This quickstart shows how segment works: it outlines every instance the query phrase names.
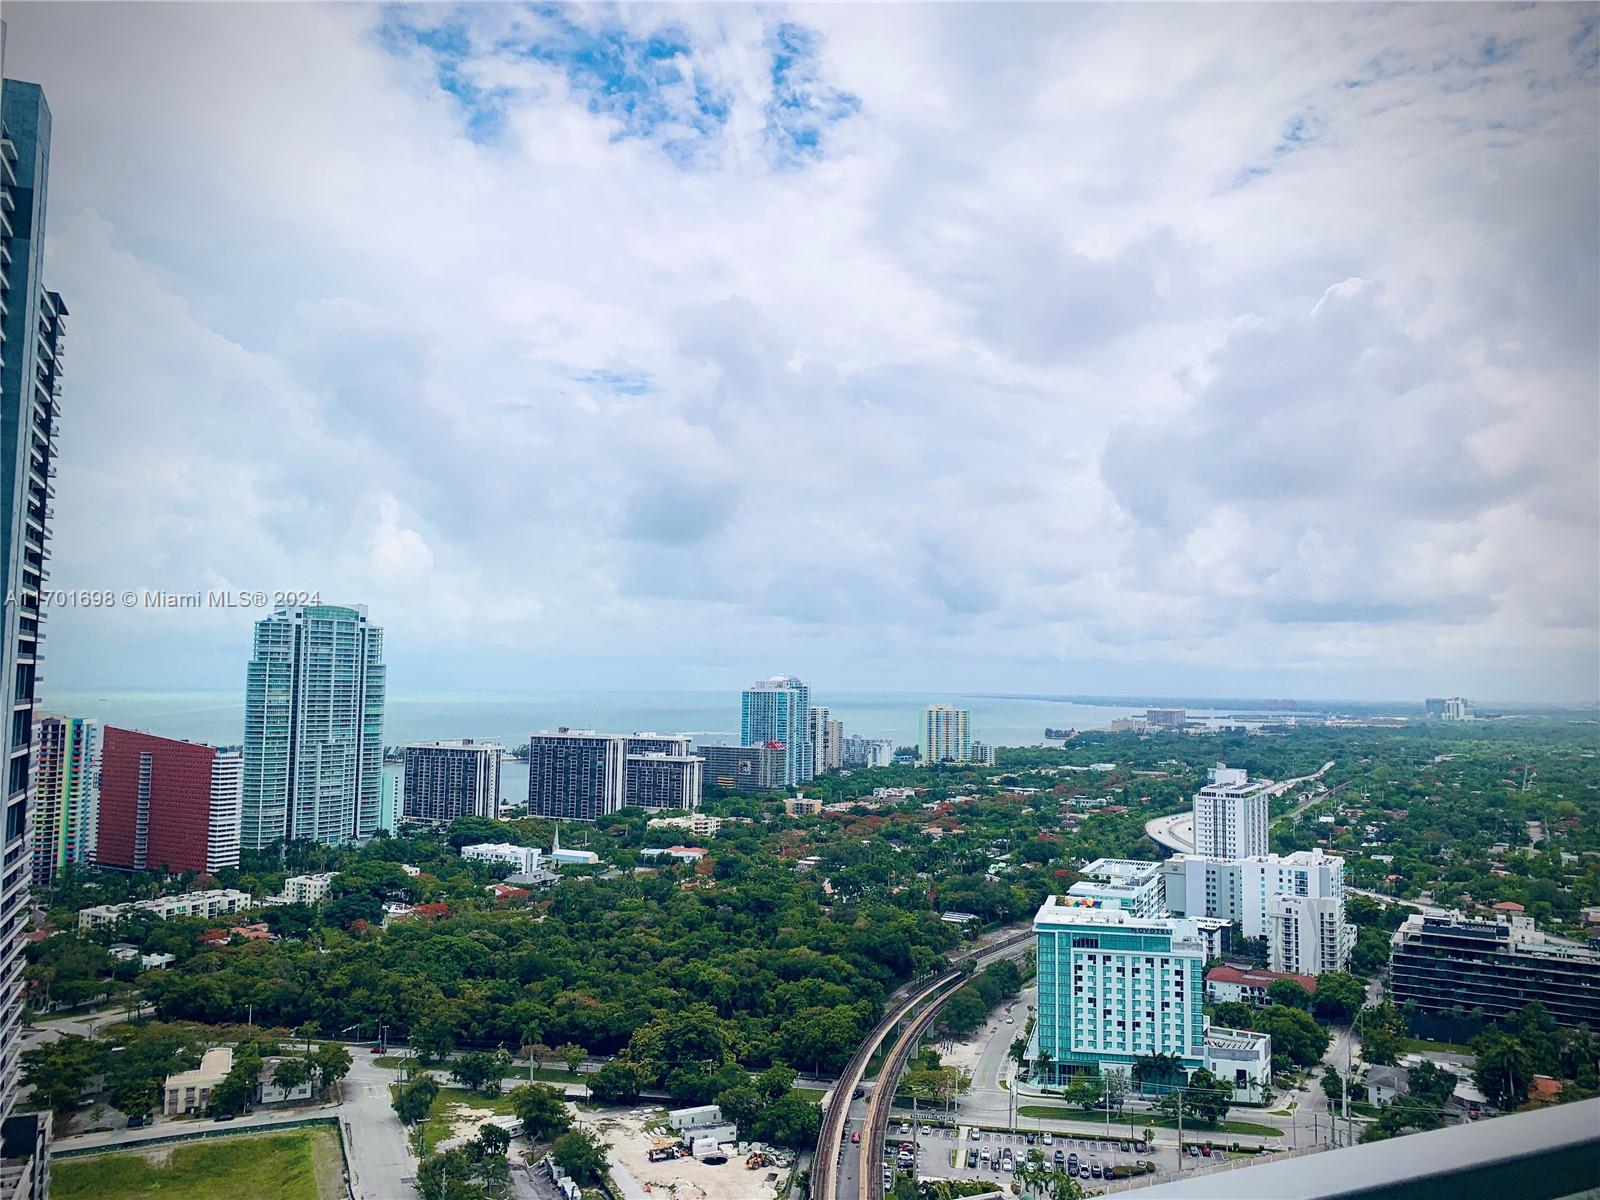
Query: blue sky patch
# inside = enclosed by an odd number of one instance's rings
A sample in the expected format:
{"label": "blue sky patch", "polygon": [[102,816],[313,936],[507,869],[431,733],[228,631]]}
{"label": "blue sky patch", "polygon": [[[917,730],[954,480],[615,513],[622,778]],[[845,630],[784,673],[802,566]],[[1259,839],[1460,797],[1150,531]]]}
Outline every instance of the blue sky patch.
{"label": "blue sky patch", "polygon": [[821,39],[815,32],[791,21],[775,25],[766,42],[772,53],[771,73],[772,95],[765,108],[766,125],[764,131],[769,156],[777,167],[795,167],[821,157],[826,128],[859,112],[860,98],[823,82],[819,69]]}

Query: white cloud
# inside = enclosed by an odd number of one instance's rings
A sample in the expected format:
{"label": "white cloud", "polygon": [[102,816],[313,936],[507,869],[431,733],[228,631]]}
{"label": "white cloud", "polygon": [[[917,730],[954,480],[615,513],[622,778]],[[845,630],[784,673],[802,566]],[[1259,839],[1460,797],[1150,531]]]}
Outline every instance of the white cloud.
{"label": "white cloud", "polygon": [[[42,82],[56,114],[49,267],[72,312],[54,585],[306,588],[371,606],[401,690],[594,683],[650,685],[679,667],[718,685],[793,664],[827,686],[1332,694],[1460,689],[1504,695],[1593,696],[1597,650],[1597,233],[1596,31],[1585,10],[1554,6],[1181,8],[798,7],[784,35],[778,10],[726,6],[590,9],[47,5],[8,4],[10,72]],[[158,622],[117,612],[55,616],[51,684],[232,685],[249,636],[237,614]]]}

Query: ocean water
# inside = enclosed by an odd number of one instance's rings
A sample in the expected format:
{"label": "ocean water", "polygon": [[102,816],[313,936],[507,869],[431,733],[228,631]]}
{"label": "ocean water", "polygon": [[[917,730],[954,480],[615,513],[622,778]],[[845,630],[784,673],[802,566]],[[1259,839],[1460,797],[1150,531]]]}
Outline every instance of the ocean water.
{"label": "ocean water", "polygon": [[[549,691],[519,695],[455,694],[391,697],[386,704],[384,739],[389,746],[422,740],[468,737],[499,742],[509,748],[526,742],[530,732],[562,726],[617,732],[648,731],[685,734],[706,743],[739,741],[739,692],[595,691]],[[1031,745],[1043,742],[1045,728],[1106,729],[1115,718],[1143,713],[1143,707],[985,694],[857,693],[814,693],[813,703],[827,706],[849,734],[893,740],[897,745],[915,744],[920,712],[931,703],[949,703],[971,710],[973,738],[995,745]],[[242,740],[244,697],[240,692],[173,692],[169,691],[43,694],[39,707],[169,737],[235,745]]]}

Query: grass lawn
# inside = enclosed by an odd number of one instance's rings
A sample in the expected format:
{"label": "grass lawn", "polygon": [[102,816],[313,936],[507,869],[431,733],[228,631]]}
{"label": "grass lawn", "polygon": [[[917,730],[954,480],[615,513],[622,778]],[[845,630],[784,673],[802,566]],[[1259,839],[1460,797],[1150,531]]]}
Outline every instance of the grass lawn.
{"label": "grass lawn", "polygon": [[[437,1071],[444,1075],[448,1075],[451,1064],[447,1062],[431,1063],[422,1066],[416,1058],[392,1055],[373,1056],[371,1061],[381,1068],[397,1069],[406,1064],[415,1069]],[[536,1067],[533,1074],[534,1081],[565,1085],[581,1084],[584,1079],[583,1073],[573,1074],[560,1068],[548,1067]],[[502,1079],[528,1081],[528,1070],[525,1062],[522,1066],[513,1065],[505,1069]]]}
{"label": "grass lawn", "polygon": [[1471,1047],[1454,1043],[1430,1041],[1411,1037],[1399,1039],[1403,1051],[1419,1053],[1427,1052],[1444,1053],[1451,1053],[1472,1056],[1473,1052]]}
{"label": "grass lawn", "polygon": [[205,1141],[51,1161],[51,1193],[54,1200],[211,1200],[222,1195],[252,1200],[334,1200],[343,1194],[337,1134],[331,1129],[301,1129],[290,1133],[234,1136]]}
{"label": "grass lawn", "polygon": [[[1278,1138],[1284,1136],[1284,1131],[1276,1127],[1245,1121],[1228,1120],[1216,1127],[1207,1127],[1188,1121],[1184,1122],[1184,1134],[1186,1139],[1199,1141],[1214,1140],[1214,1135],[1220,1133]],[[1156,1128],[1177,1129],[1176,1119],[1156,1118],[1154,1124]],[[1142,1125],[1151,1123],[1148,1117],[1140,1117],[1136,1123]]]}
{"label": "grass lawn", "polygon": [[[1185,1121],[1184,1131],[1186,1136],[1191,1133],[1202,1140],[1210,1134],[1227,1133],[1262,1136],[1281,1137],[1283,1132],[1278,1128],[1245,1121],[1225,1121],[1219,1126],[1210,1128]],[[1071,1108],[1024,1105],[1017,1108],[1018,1116],[1040,1119],[1070,1120],[1092,1122],[1103,1119],[1103,1115]],[[1153,1124],[1156,1128],[1175,1129],[1178,1123],[1173,1119],[1134,1114],[1134,1129]],[[1113,1132],[1128,1125],[1127,1119],[1112,1122]]]}
{"label": "grass lawn", "polygon": [[816,1102],[820,1103],[827,1094],[826,1090],[800,1087],[796,1087],[791,1090],[797,1095],[808,1101]]}
{"label": "grass lawn", "polygon": [[425,1153],[432,1153],[436,1143],[449,1137],[452,1123],[451,1110],[459,1106],[464,1106],[487,1115],[508,1115],[514,1112],[510,1101],[506,1095],[490,1096],[457,1088],[442,1088],[433,1103],[423,1124],[423,1132]]}

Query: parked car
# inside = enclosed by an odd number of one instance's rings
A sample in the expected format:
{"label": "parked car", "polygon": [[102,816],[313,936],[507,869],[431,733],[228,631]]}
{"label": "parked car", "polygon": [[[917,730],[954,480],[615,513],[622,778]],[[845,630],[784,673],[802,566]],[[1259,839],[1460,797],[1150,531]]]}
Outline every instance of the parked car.
{"label": "parked car", "polygon": [[1102,1177],[1102,1168],[1100,1163],[1097,1161],[1090,1164],[1090,1168],[1091,1176],[1097,1179]]}
{"label": "parked car", "polygon": [[1042,1136],[1043,1144],[1047,1146],[1052,1145],[1054,1139],[1052,1133],[1045,1131]]}
{"label": "parked car", "polygon": [[852,1144],[859,1144],[860,1140],[860,1131],[852,1131],[851,1136],[851,1140]]}
{"label": "parked car", "polygon": [[980,1131],[977,1127],[973,1127],[970,1132],[971,1141],[980,1141]]}
{"label": "parked car", "polygon": [[1200,1152],[1203,1157],[1210,1157],[1212,1152],[1210,1145],[1204,1145],[1200,1148]]}
{"label": "parked car", "polygon": [[146,1116],[133,1116],[128,1118],[127,1123],[127,1128],[139,1128],[146,1124]]}
{"label": "parked car", "polygon": [[1198,1146],[1192,1144],[1187,1147],[1187,1152],[1190,1157],[1196,1158],[1200,1157],[1200,1152]]}
{"label": "parked car", "polygon": [[975,1169],[978,1165],[978,1150],[969,1148],[967,1152],[966,1161],[966,1166],[970,1169]]}

